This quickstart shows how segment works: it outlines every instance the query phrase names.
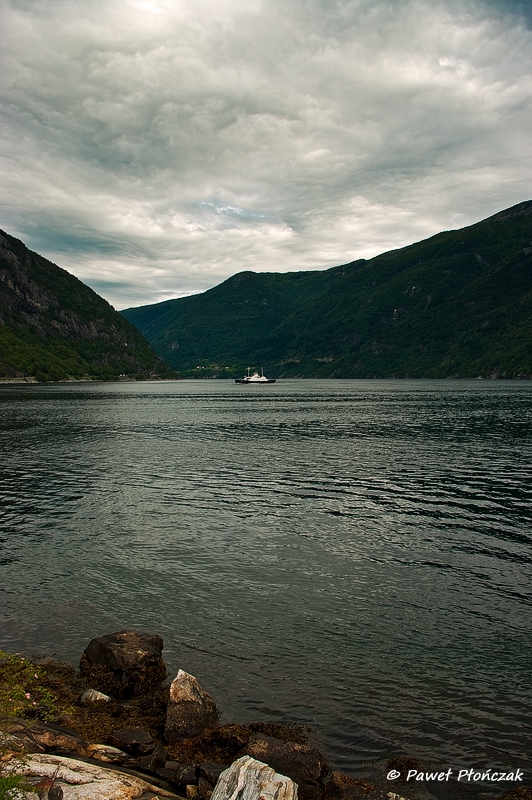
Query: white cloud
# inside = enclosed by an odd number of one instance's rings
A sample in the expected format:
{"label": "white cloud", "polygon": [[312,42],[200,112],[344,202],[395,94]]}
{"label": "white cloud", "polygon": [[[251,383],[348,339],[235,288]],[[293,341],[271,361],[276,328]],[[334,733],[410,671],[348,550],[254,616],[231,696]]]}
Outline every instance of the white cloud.
{"label": "white cloud", "polygon": [[323,268],[406,244],[444,229],[467,224],[529,197],[531,158],[532,33],[523,19],[498,3],[409,0],[171,0],[0,0],[4,24],[1,71],[3,193],[0,225],[86,281],[120,308],[202,290],[245,268],[260,271]]}

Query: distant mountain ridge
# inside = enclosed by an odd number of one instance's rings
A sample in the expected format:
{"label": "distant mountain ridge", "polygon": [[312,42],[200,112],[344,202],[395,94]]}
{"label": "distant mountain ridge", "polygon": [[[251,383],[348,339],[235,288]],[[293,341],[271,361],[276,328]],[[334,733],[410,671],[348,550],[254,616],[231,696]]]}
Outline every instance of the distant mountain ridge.
{"label": "distant mountain ridge", "polygon": [[26,247],[20,240],[0,230],[0,380],[32,377],[42,382],[72,379],[97,379],[167,377],[175,375],[170,367],[155,353],[135,327],[91,289],[69,273]]}
{"label": "distant mountain ridge", "polygon": [[277,377],[417,377],[421,378],[482,377],[532,378],[532,201],[524,202],[464,229],[443,232],[408,247],[322,271],[291,273],[239,273],[205,293],[122,311],[123,316],[136,325],[157,352],[183,376],[235,377],[251,364]]}

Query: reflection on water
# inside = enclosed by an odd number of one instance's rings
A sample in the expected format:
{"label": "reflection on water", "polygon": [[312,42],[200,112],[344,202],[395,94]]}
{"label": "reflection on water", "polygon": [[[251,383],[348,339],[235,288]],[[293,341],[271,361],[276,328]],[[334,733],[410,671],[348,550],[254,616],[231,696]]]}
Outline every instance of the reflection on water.
{"label": "reflection on water", "polygon": [[240,386],[223,381],[0,387],[0,648],[54,651],[75,662],[91,636],[128,626],[163,634],[168,664],[196,674],[231,719],[292,719],[316,725],[337,766],[352,773],[401,749],[441,765],[532,768],[525,741],[532,709],[530,682],[531,444],[532,384],[515,382],[333,381],[284,381],[271,386]]}

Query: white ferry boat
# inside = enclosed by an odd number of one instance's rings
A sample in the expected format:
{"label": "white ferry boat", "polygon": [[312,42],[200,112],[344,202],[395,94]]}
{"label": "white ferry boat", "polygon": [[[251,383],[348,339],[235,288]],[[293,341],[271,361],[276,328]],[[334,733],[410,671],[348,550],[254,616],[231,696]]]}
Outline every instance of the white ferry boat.
{"label": "white ferry boat", "polygon": [[270,384],[275,383],[277,379],[270,379],[264,376],[264,371],[262,368],[262,373],[260,376],[256,370],[251,376],[250,372],[250,368],[248,366],[248,374],[242,378],[235,379],[235,383],[240,384],[256,383],[265,384],[265,383]]}

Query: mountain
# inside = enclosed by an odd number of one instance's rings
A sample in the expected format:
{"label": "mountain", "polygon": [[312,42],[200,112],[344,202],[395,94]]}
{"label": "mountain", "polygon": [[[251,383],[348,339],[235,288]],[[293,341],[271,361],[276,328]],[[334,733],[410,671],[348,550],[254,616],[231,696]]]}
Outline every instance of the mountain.
{"label": "mountain", "polygon": [[72,275],[29,249],[20,241],[0,230],[0,378],[34,377],[39,381],[55,381],[73,378],[111,379],[121,377],[142,378],[176,376],[172,369],[155,353],[135,327],[92,290]]}
{"label": "mountain", "polygon": [[291,273],[240,273],[204,293],[148,306],[126,309],[122,314],[139,329],[160,355],[184,376],[237,376],[246,366],[264,367],[266,373],[280,377],[483,377],[532,378],[532,200],[517,205],[469,227],[441,233],[413,245],[323,271]]}

